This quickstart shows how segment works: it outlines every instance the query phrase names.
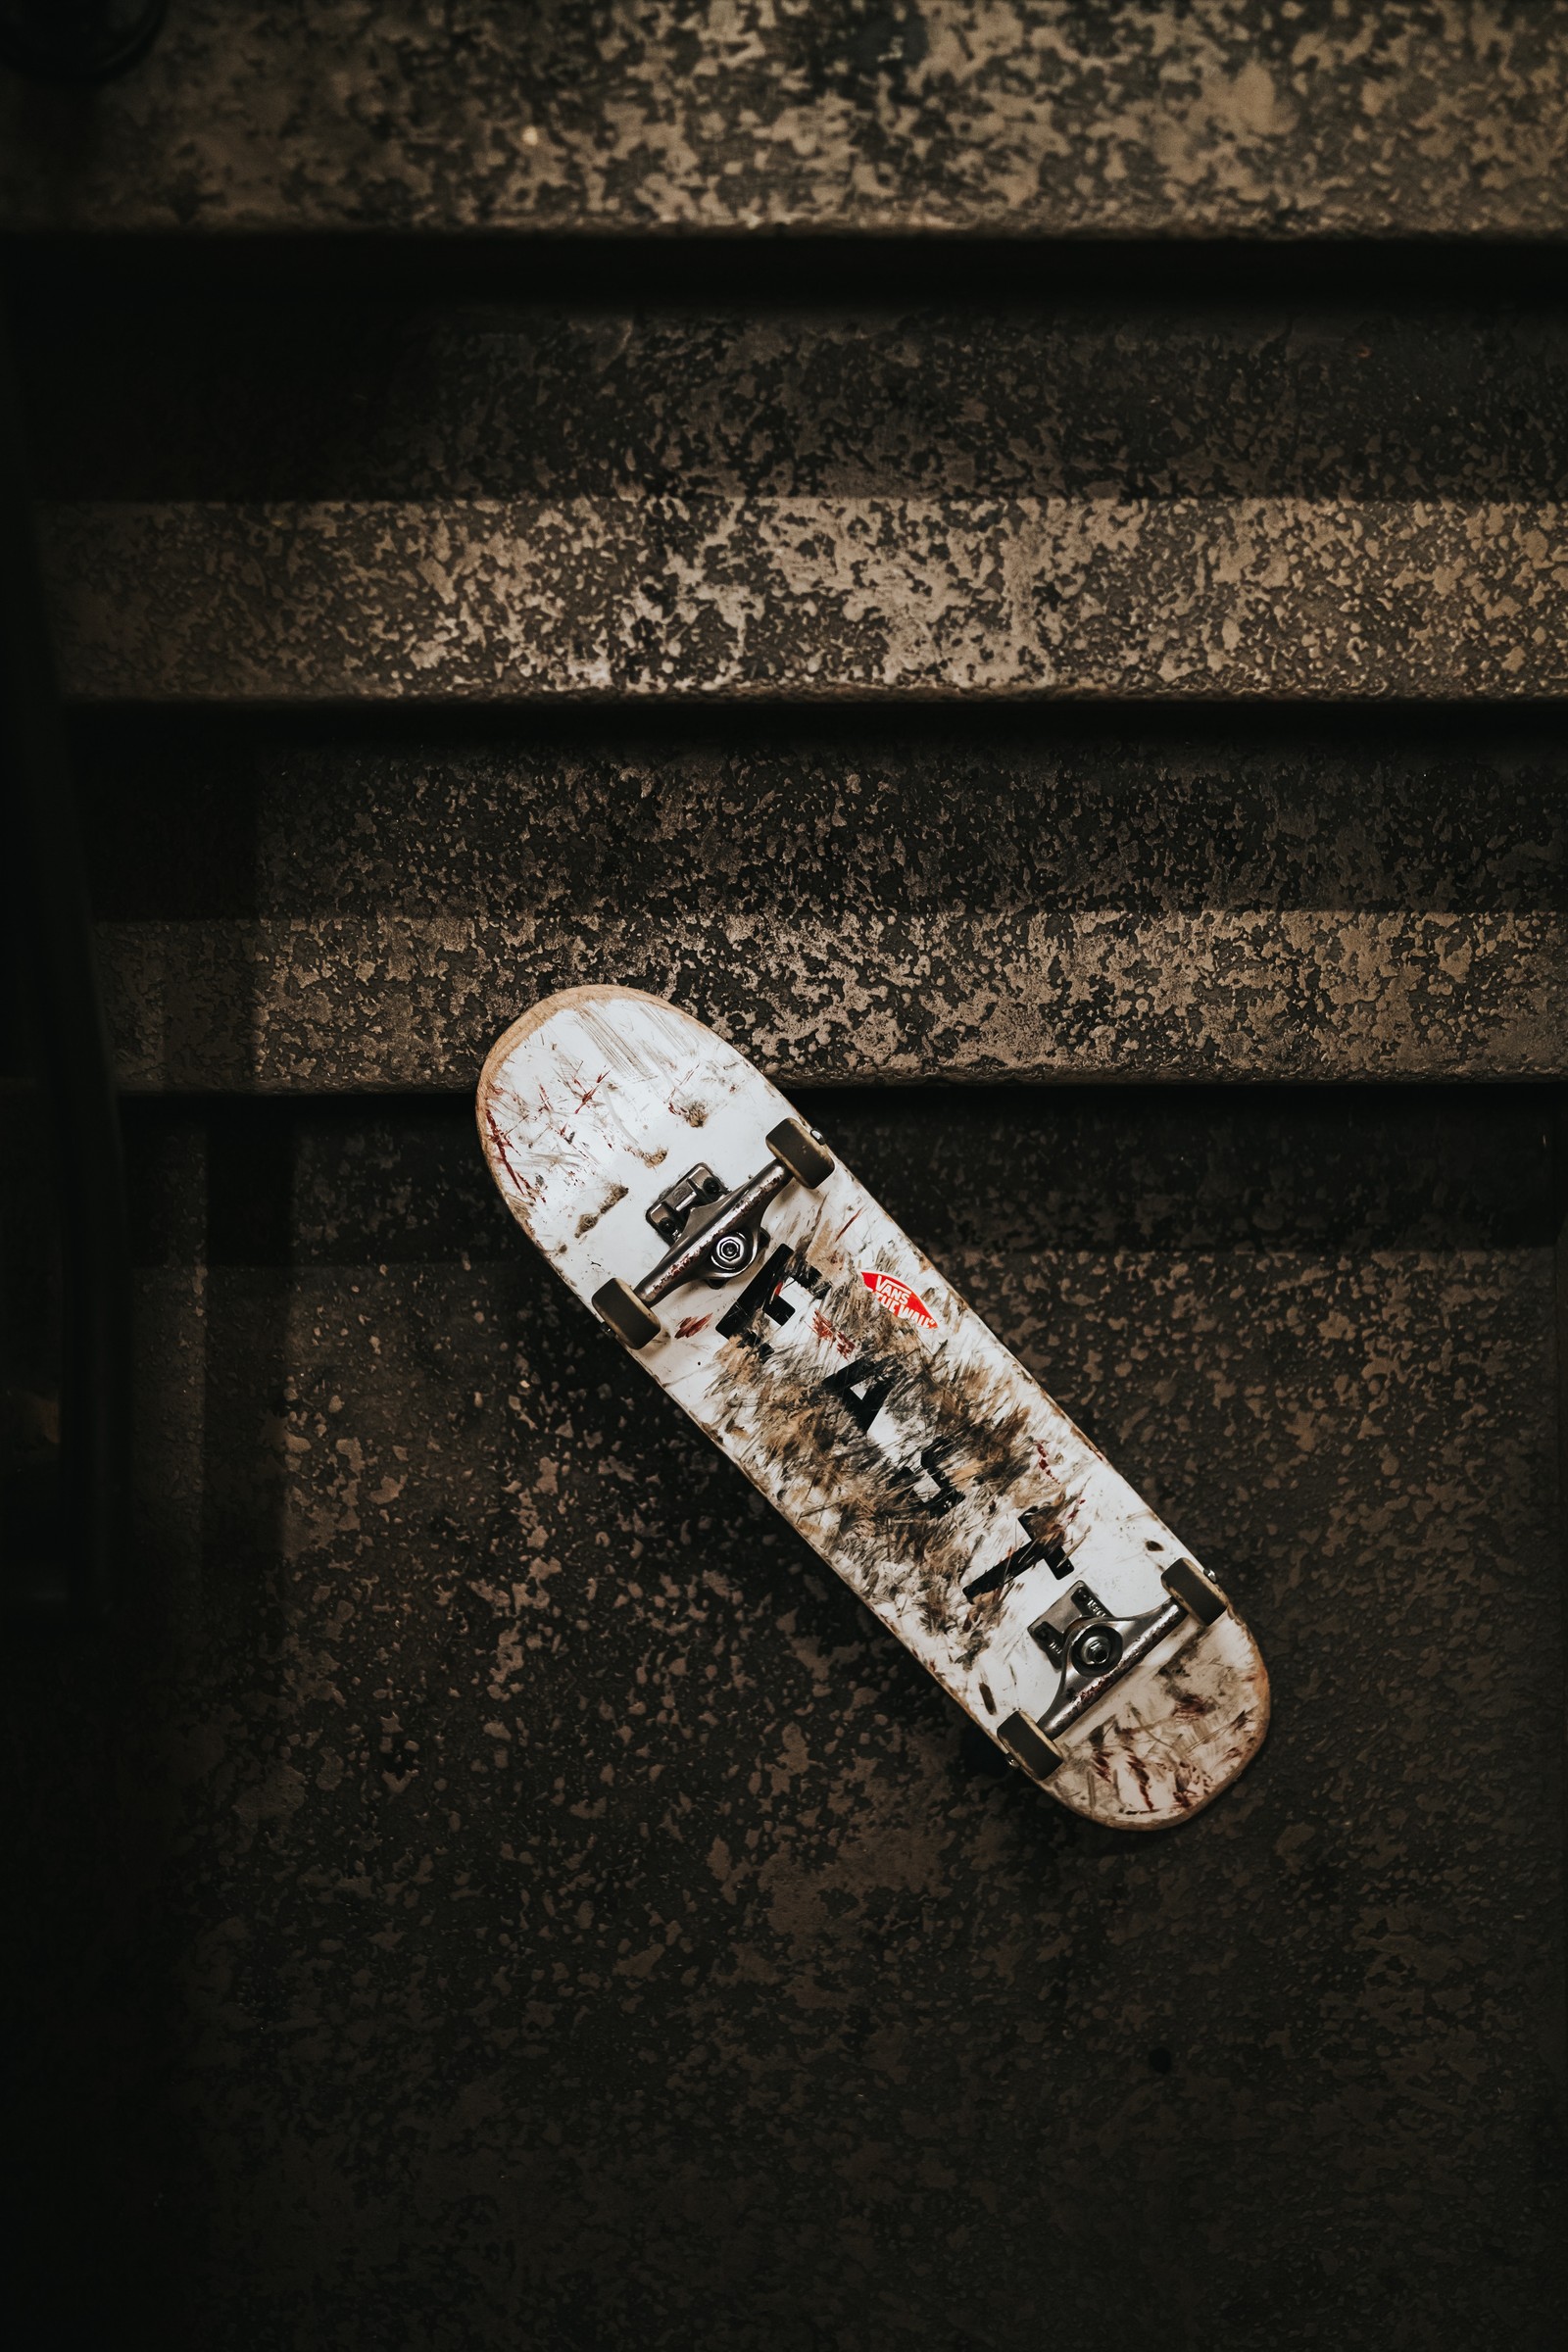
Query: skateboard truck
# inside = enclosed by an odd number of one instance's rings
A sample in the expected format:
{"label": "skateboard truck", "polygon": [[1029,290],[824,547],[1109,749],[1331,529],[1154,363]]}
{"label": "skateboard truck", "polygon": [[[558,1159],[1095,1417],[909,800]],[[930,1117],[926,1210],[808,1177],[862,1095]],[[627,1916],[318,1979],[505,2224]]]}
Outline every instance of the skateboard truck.
{"label": "skateboard truck", "polygon": [[1169,1599],[1158,1608],[1126,1619],[1112,1616],[1086,1584],[1078,1584],[1029,1628],[1031,1637],[1062,1674],[1062,1682],[1049,1712],[1037,1720],[1018,1710],[1000,1727],[998,1736],[1014,1758],[1035,1780],[1049,1779],[1065,1759],[1055,1740],[1129,1671],[1191,1616],[1202,1628],[1216,1621],[1230,1607],[1225,1595],[1192,1563],[1182,1559],[1161,1572]]}
{"label": "skateboard truck", "polygon": [[814,1191],[837,1165],[830,1152],[800,1122],[787,1118],[765,1136],[771,1162],[742,1186],[726,1193],[720,1180],[706,1163],[698,1163],[658,1198],[648,1212],[648,1221],[668,1246],[663,1256],[635,1287],[613,1277],[595,1293],[592,1303],[605,1322],[633,1349],[644,1348],[664,1328],[653,1308],[662,1298],[687,1282],[700,1281],[718,1289],[752,1270],[767,1243],[760,1212],[791,1180]]}

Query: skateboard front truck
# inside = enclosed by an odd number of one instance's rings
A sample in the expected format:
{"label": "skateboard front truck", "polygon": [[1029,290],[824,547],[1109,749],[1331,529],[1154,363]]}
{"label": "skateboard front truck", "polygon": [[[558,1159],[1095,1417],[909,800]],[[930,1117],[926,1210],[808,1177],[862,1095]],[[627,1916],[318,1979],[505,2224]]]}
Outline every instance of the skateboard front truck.
{"label": "skateboard front truck", "polygon": [[1049,1711],[1038,1720],[1018,1710],[998,1731],[1003,1744],[1034,1779],[1049,1779],[1065,1758],[1055,1741],[1116,1683],[1189,1618],[1205,1628],[1227,1612],[1227,1597],[1192,1562],[1180,1560],[1161,1573],[1169,1599],[1156,1608],[1128,1618],[1113,1617],[1088,1587],[1080,1583],[1030,1628],[1030,1636],[1062,1676],[1060,1686]]}
{"label": "skateboard front truck", "polygon": [[663,1331],[654,1306],[683,1284],[696,1280],[719,1288],[752,1271],[767,1243],[760,1216],[765,1206],[791,1180],[814,1191],[836,1167],[832,1153],[800,1122],[787,1118],[766,1135],[770,1162],[748,1182],[728,1193],[709,1165],[700,1162],[662,1194],[648,1212],[648,1221],[669,1246],[655,1267],[633,1287],[613,1277],[595,1293],[592,1303],[605,1322],[632,1348],[642,1348]]}

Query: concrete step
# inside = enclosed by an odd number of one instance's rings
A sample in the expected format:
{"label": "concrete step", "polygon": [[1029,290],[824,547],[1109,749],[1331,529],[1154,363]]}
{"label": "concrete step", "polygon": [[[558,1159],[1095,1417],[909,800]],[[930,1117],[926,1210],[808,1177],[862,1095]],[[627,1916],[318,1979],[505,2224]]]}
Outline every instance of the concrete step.
{"label": "concrete step", "polygon": [[[16,1783],[47,1924],[91,1914],[85,1853],[144,1933],[92,1946],[98,2040],[82,2054],[77,1976],[60,1997],[49,2083],[85,2113],[104,2034],[132,2035],[162,1963],[194,2059],[170,2134],[176,2210],[197,2215],[180,2289],[232,2346],[281,2298],[263,2213],[313,2200],[302,2271],[316,2343],[802,2347],[812,2341],[1029,2349],[1051,2285],[1056,2208],[1021,2153],[991,2213],[994,2154],[1038,2144],[1043,2085],[1085,2210],[1119,2211],[1130,2174],[1168,2236],[1132,2238],[1068,2343],[1152,2341],[1151,2315],[1247,2295],[1229,2341],[1265,2344],[1307,2261],[1326,2346],[1546,2341],[1548,2232],[1530,2187],[1556,1984],[1546,1965],[1561,1842],[1550,1753],[1561,1696],[1549,1176],[1531,1103],[1363,1091],[1349,1103],[1300,1092],[1238,1136],[1255,1097],[1070,1102],[897,1098],[839,1107],[834,1142],[1268,1633],[1280,1718],[1264,1761],[1168,1861],[1058,1831],[1021,1783],[982,1779],[941,1695],[581,1308],[504,1214],[462,1105],[138,1105],[135,1159],[159,1174],[140,1309],[140,1524],[174,1662],[130,1637],[17,1677]],[[875,2021],[853,2129],[889,2154],[851,2170],[844,2128],[846,2019]],[[713,2275],[713,2223],[743,2200],[760,2249],[738,2289]],[[1385,2170],[1443,2250],[1393,2270]],[[1203,2211],[1165,2219],[1176,2129],[1204,2154]],[[1176,2126],[1145,2088],[1153,2034],[1178,2051]],[[1387,1989],[1412,1948],[1450,1997],[1443,2011]],[[256,2079],[254,2144],[234,2160],[236,2083]],[[429,2048],[450,2018],[467,2034],[450,2087]],[[47,1742],[69,1735],[103,1771],[73,1774]],[[887,2212],[941,2255],[925,2275]],[[396,2293],[416,2324],[365,2330]],[[528,2185],[512,2207],[489,2187],[505,2165]],[[770,2160],[780,2110],[802,2156]]]}
{"label": "concrete step", "polygon": [[78,508],[54,512],[48,536],[66,689],[86,701],[232,702],[460,701],[957,699],[1375,698],[1532,700],[1568,693],[1568,506],[1338,501],[595,500]]}
{"label": "concrete step", "polygon": [[1526,304],[1471,282],[1468,307],[1431,283],[1406,292],[1385,259],[1372,291],[1327,297],[1283,284],[1272,293],[1193,289],[1173,256],[1127,278],[1070,293],[1046,274],[1002,287],[949,259],[917,296],[879,290],[900,270],[895,247],[854,299],[771,299],[744,277],[718,301],[529,302],[527,268],[489,272],[485,300],[431,287],[369,298],[346,262],[327,290],[309,291],[309,245],[261,285],[205,281],[196,288],[64,270],[53,301],[28,304],[24,352],[32,457],[46,497],[145,503],[718,498],[1273,499],[1527,503],[1568,497],[1568,333],[1558,281]]}
{"label": "concrete step", "polygon": [[392,13],[354,0],[314,0],[310,9],[185,0],[141,67],[105,90],[47,100],[9,74],[0,76],[0,218],[24,229],[254,231],[347,229],[611,232],[795,230],[1189,236],[1546,235],[1568,226],[1561,131],[1568,92],[1568,13],[1558,0],[1489,10],[1380,0],[1347,11],[1286,11],[1266,0],[1150,7],[1144,0],[927,0],[920,9],[752,0],[707,12],[672,4],[506,10],[416,0]]}
{"label": "concrete step", "polygon": [[1115,913],[971,920],[958,913],[892,927],[847,951],[843,932],[810,919],[785,926],[714,918],[674,936],[649,921],[607,919],[593,934],[554,921],[515,927],[464,918],[111,924],[101,934],[122,1081],[130,1088],[304,1092],[474,1086],[483,1056],[504,1025],[539,997],[579,983],[620,981],[671,998],[725,1032],[784,1085],[950,1078],[1201,1080],[1544,1077],[1568,1075],[1568,916],[1358,915],[1336,910],[1138,917]]}
{"label": "concrete step", "polygon": [[97,719],[81,733],[109,996],[124,1083],[145,1090],[468,1089],[493,1036],[533,998],[571,984],[616,979],[673,997],[733,1035],[789,1084],[859,1080],[1537,1078],[1563,1074],[1568,1031],[1567,757],[1544,730],[1501,741],[1471,723],[1441,740],[1404,729],[1191,728],[1132,736],[1056,715],[1013,722],[933,718],[915,734],[731,716],[707,728],[633,737],[596,727],[428,733],[422,741],[255,723]]}
{"label": "concrete step", "polygon": [[219,318],[202,306],[40,332],[31,373],[65,682],[80,699],[175,703],[820,699],[1531,700],[1568,691],[1568,329],[1546,314],[1479,320],[1436,312],[1054,313],[722,317],[363,313],[321,325],[319,311]]}

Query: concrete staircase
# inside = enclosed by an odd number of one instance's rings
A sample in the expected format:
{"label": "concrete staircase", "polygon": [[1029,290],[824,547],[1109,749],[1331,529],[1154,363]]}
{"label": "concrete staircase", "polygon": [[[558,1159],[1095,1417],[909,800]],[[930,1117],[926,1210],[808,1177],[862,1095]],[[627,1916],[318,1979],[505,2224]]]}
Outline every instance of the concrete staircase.
{"label": "concrete staircase", "polygon": [[[1562,1690],[1555,1250],[1567,1014],[1568,7],[940,0],[937,6],[176,6],[144,65],[90,97],[0,77],[0,204],[131,1156],[141,1272],[138,1563],[116,1639],[18,1677],[20,1954],[39,2175],[108,2216],[90,2259],[40,2262],[39,2315],[182,2314],[204,2346],[750,2352],[1149,2343],[1329,2347],[1545,2342],[1556,2194],[1548,2162],[1562,1847],[1550,1774]],[[599,976],[668,993],[754,1050],[1242,1599],[1276,1671],[1276,1732],[1254,1772],[1180,1838],[1114,1844],[996,1776],[942,1700],[526,1255],[482,1177],[468,1102],[485,1046],[537,994]]]}

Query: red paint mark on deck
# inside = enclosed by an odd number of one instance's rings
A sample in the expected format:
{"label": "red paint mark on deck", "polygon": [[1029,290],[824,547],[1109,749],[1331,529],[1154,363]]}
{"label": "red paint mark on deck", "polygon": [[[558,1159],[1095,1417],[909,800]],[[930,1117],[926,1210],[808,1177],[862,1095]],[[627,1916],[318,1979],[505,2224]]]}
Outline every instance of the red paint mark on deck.
{"label": "red paint mark on deck", "polygon": [[812,1330],[818,1338],[837,1348],[839,1352],[848,1357],[855,1352],[855,1344],[840,1333],[824,1314],[818,1309],[812,1309]]}
{"label": "red paint mark on deck", "polygon": [[487,1104],[485,1112],[486,1127],[495,1153],[514,1188],[525,1200],[531,1200],[539,1191],[538,1182],[521,1177],[513,1165],[505,1138],[492,1109]]}
{"label": "red paint mark on deck", "polygon": [[705,1328],[711,1319],[711,1314],[698,1317],[687,1317],[678,1325],[674,1336],[679,1340],[693,1336]]}
{"label": "red paint mark on deck", "polygon": [[550,1126],[552,1132],[564,1143],[570,1147],[573,1142],[571,1132],[564,1121],[564,1115],[558,1112],[541,1081],[538,1088],[538,1105],[540,1117]]}
{"label": "red paint mark on deck", "polygon": [[857,1207],[833,1237],[835,1243],[841,1239],[862,1212],[861,1207]]}

